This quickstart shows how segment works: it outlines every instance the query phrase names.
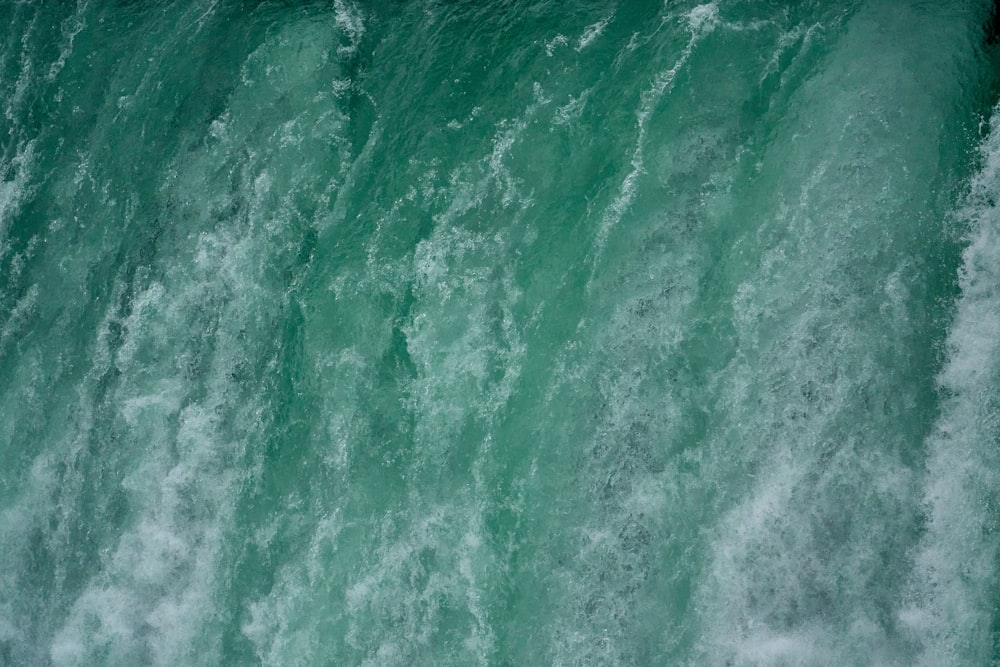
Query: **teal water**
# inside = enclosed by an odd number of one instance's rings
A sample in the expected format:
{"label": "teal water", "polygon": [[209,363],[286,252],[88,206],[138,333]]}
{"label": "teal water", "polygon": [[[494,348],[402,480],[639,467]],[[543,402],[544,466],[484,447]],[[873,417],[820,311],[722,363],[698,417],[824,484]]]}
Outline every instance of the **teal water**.
{"label": "teal water", "polygon": [[183,2],[0,1],[0,665],[923,665],[1000,665],[1000,162],[1000,58],[984,32],[992,3],[976,0],[553,2],[187,0]]}

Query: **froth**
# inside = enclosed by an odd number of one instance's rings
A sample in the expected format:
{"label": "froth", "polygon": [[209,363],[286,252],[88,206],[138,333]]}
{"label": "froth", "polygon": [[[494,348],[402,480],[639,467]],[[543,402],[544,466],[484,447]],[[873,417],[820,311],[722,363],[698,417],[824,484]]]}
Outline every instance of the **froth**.
{"label": "froth", "polygon": [[996,396],[1000,380],[1000,210],[995,203],[1000,192],[1000,129],[995,125],[1000,109],[993,116],[994,127],[982,147],[983,165],[973,181],[965,216],[971,227],[969,243],[964,253],[960,277],[962,292],[948,340],[949,358],[938,379],[945,398],[940,417],[927,443],[928,455],[923,504],[926,515],[926,530],[914,554],[914,568],[908,582],[907,598],[897,617],[918,651],[914,664],[926,666],[945,664],[987,664],[991,655],[990,631],[998,582],[995,531],[996,499],[1000,493],[1000,461],[995,444],[1000,436],[1000,399]]}

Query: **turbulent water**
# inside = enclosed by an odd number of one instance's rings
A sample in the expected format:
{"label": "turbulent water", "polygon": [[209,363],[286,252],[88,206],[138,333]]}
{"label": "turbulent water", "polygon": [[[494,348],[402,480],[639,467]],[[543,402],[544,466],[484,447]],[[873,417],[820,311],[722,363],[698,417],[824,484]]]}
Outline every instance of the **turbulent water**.
{"label": "turbulent water", "polygon": [[680,665],[996,665],[1000,663],[1000,114],[1000,64],[986,0],[483,1],[0,0],[0,665]]}

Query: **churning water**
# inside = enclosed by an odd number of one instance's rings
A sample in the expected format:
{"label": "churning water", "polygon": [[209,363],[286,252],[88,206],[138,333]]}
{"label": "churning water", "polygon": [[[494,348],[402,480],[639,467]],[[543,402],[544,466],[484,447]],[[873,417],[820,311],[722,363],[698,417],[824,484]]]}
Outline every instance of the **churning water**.
{"label": "churning water", "polygon": [[976,0],[484,1],[0,0],[0,665],[681,665],[997,665],[1000,661],[1000,231],[1000,61],[988,30],[991,2]]}

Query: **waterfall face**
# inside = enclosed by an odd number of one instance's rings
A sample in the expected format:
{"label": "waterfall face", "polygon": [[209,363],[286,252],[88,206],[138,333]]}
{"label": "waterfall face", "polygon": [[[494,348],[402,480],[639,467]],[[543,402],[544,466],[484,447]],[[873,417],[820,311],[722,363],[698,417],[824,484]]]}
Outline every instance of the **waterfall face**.
{"label": "waterfall face", "polygon": [[1000,106],[996,10],[988,0],[552,2],[190,0],[158,2],[0,2],[0,665],[416,665],[959,666],[1000,662]]}

